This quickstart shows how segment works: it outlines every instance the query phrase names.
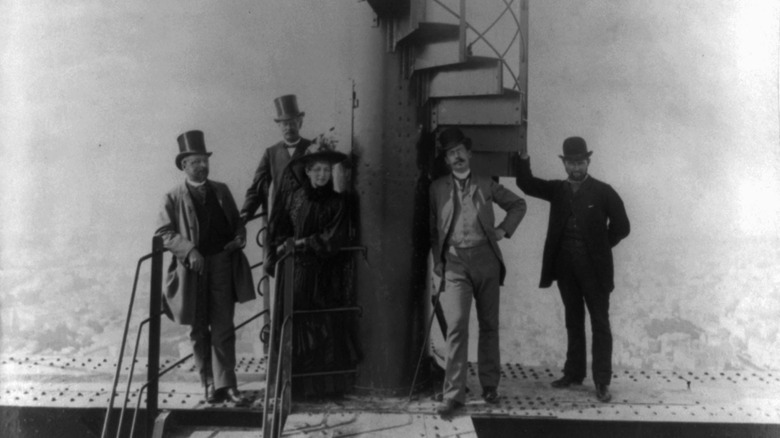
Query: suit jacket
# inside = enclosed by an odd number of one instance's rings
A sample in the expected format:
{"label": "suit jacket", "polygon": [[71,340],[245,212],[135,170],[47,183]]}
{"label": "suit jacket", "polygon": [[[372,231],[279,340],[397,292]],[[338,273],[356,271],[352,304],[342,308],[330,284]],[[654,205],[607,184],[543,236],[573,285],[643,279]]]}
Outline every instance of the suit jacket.
{"label": "suit jacket", "polygon": [[614,288],[614,267],[611,249],[621,240],[629,235],[630,225],[623,202],[617,193],[611,186],[592,177],[588,176],[574,197],[565,180],[544,180],[533,177],[530,166],[530,159],[518,159],[516,183],[528,195],[549,201],[551,205],[546,240],[544,248],[540,287],[545,288],[551,285],[555,278],[555,264],[566,224],[570,215],[573,213],[578,227],[582,231],[589,258],[605,290],[611,292]]}
{"label": "suit jacket", "polygon": [[[526,204],[524,200],[490,178],[476,175],[472,172],[470,188],[472,199],[477,210],[478,221],[488,239],[490,245],[501,264],[500,285],[504,281],[506,270],[502,255],[494,234],[494,228],[501,228],[506,232],[506,237],[511,237],[526,213]],[[432,183],[429,190],[430,200],[430,217],[429,221],[431,245],[437,272],[442,272],[440,271],[447,249],[447,241],[453,222],[455,206],[455,184],[451,175],[447,175],[438,179]],[[493,208],[494,202],[507,212],[504,220],[496,227]]]}
{"label": "suit jacket", "polygon": [[[156,234],[162,237],[164,247],[173,254],[168,270],[164,290],[164,299],[173,320],[181,324],[193,324],[195,314],[195,300],[198,284],[199,274],[185,266],[186,257],[199,241],[199,226],[193,201],[185,182],[178,185],[166,194],[158,217]],[[243,251],[239,249],[231,253],[233,293],[225,298],[231,302],[244,302],[254,299],[254,290],[251,269]],[[223,183],[210,180],[206,183],[211,185],[219,203],[222,207],[230,227],[234,230],[235,235],[245,237],[246,230],[239,216],[235,202],[227,186]]]}
{"label": "suit jacket", "polygon": [[262,205],[268,212],[269,189],[273,182],[273,189],[271,201],[276,198],[280,188],[282,175],[287,165],[292,159],[302,155],[306,149],[313,143],[309,140],[302,138],[291,155],[287,150],[283,140],[266,149],[255,172],[253,180],[245,195],[245,199],[240,214],[248,218],[254,215],[258,208]]}

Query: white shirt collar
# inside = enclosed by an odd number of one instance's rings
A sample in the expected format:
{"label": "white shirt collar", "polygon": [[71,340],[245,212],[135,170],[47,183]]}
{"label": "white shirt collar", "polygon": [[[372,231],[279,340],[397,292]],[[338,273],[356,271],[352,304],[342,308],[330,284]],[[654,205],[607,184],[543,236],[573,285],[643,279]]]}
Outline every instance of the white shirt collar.
{"label": "white shirt collar", "polygon": [[186,179],[186,183],[195,188],[199,187],[206,183],[205,179],[203,182],[197,183],[199,182],[194,182],[188,179]]}
{"label": "white shirt collar", "polygon": [[452,173],[454,177],[459,179],[462,180],[466,179],[470,176],[471,172],[470,170],[467,171],[462,173],[454,171]]}
{"label": "white shirt collar", "polygon": [[286,147],[293,147],[297,146],[300,142],[301,141],[301,137],[299,137],[299,139],[297,141],[293,142],[289,142],[284,139],[283,140],[284,144],[285,142]]}

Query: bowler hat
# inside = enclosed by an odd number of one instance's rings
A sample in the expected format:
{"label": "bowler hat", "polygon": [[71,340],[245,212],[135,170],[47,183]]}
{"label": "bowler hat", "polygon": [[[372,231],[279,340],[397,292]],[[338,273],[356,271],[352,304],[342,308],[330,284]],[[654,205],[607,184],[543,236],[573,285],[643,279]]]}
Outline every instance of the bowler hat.
{"label": "bowler hat", "polygon": [[204,140],[204,135],[202,131],[196,130],[191,130],[179,135],[177,139],[180,152],[176,157],[175,161],[177,168],[182,169],[181,161],[186,157],[193,155],[202,155],[211,156],[212,152],[207,152]]}
{"label": "bowler hat", "polygon": [[564,160],[573,160],[575,161],[585,159],[590,157],[593,151],[588,151],[586,141],[580,137],[569,137],[563,141],[563,155],[559,155],[560,158]]}
{"label": "bowler hat", "polygon": [[439,141],[440,145],[439,150],[441,153],[445,153],[449,150],[457,146],[463,144],[469,151],[471,148],[471,139],[465,136],[459,128],[455,127],[451,127],[446,129],[439,134]]}
{"label": "bowler hat", "polygon": [[299,110],[296,96],[291,94],[289,95],[284,95],[274,99],[274,104],[276,109],[277,115],[274,120],[278,122],[286,120],[291,120],[305,115],[305,113]]}

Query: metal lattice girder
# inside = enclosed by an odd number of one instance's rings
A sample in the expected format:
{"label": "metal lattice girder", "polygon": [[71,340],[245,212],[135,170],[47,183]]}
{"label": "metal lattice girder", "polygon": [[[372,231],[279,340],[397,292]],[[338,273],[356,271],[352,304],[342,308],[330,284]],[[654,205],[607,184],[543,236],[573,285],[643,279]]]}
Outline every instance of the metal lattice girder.
{"label": "metal lattice girder", "polygon": [[505,90],[504,95],[487,97],[470,97],[438,99],[432,106],[431,119],[434,128],[440,125],[520,125],[522,121],[522,110],[519,92]]}
{"label": "metal lattice girder", "polygon": [[428,98],[488,95],[499,95],[503,93],[503,67],[500,60],[488,58],[473,58],[465,63],[452,67],[446,67],[432,72],[428,86]]}

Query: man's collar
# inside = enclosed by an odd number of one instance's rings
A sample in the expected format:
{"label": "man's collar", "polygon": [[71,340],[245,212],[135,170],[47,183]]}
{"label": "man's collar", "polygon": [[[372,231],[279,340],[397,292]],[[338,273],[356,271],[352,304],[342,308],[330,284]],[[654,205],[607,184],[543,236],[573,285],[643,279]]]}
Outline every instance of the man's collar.
{"label": "man's collar", "polygon": [[567,178],[567,182],[568,182],[571,184],[582,184],[588,180],[589,178],[589,174],[586,174],[582,181],[575,181]]}
{"label": "man's collar", "polygon": [[205,181],[199,183],[191,181],[192,180],[186,179],[186,183],[192,187],[196,188],[201,186],[205,184],[207,180],[203,180]]}
{"label": "man's collar", "polygon": [[288,142],[287,140],[283,139],[283,141],[286,147],[295,147],[300,143],[302,138],[300,136],[297,141],[293,142]]}
{"label": "man's collar", "polygon": [[468,179],[471,175],[471,171],[469,168],[469,170],[463,173],[455,172],[457,171],[452,171],[452,176],[457,179],[462,180]]}

